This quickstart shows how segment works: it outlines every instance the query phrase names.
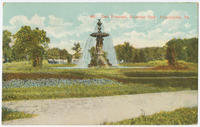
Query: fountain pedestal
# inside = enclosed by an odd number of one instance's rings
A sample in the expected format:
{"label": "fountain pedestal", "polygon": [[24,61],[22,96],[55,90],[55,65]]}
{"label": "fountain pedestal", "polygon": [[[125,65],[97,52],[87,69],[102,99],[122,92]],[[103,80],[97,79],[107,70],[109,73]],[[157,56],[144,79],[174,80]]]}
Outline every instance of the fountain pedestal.
{"label": "fountain pedestal", "polygon": [[[100,19],[98,19],[98,24],[97,22],[98,28],[98,32],[90,34],[90,36],[95,37],[96,39],[96,49],[95,51],[96,57],[92,58],[90,64],[88,65],[89,67],[96,66],[104,67],[108,66],[112,66],[112,63],[111,65],[108,59],[107,59],[104,51],[103,50],[103,41],[104,39],[102,38],[109,36],[109,34],[107,33],[102,32],[101,30],[101,26],[102,24]],[[91,62],[94,61],[95,61],[95,64]]]}

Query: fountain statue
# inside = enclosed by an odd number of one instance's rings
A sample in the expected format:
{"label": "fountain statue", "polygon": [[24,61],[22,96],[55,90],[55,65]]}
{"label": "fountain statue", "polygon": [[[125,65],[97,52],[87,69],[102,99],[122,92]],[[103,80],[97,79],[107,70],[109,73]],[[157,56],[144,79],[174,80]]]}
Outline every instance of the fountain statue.
{"label": "fountain statue", "polygon": [[102,38],[110,36],[108,35],[110,34],[101,31],[102,27],[102,24],[100,19],[98,19],[97,28],[98,26],[98,31],[89,35],[92,37],[95,37],[96,39],[96,45],[94,53],[92,57],[89,65],[87,66],[90,67],[96,66],[99,67],[105,67],[112,66],[112,65],[109,61],[106,56],[106,52],[103,51],[103,41],[104,39]]}

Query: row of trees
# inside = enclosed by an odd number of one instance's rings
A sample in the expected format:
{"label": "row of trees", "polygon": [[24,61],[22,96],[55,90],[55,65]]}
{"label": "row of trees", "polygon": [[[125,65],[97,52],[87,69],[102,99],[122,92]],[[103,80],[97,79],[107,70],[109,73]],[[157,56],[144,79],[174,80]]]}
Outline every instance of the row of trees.
{"label": "row of trees", "polygon": [[[48,46],[50,40],[47,36],[45,31],[37,28],[33,29],[29,26],[22,26],[18,32],[13,35],[7,30],[3,30],[3,57],[6,62],[11,61],[17,61],[28,60],[32,61],[33,67],[42,65],[42,59],[67,59],[70,63],[73,57],[79,60],[81,53],[81,48],[79,43],[75,43],[73,48],[72,48],[75,52],[72,56],[67,50],[63,49],[55,48],[49,49]],[[191,38],[189,39],[173,39],[167,42],[165,46],[161,47],[138,48],[133,47],[129,42],[124,42],[123,44],[117,45],[115,47],[117,58],[118,61],[126,63],[137,62],[146,62],[156,60],[162,60],[167,59],[170,65],[174,65],[176,62],[176,60],[183,60],[189,62],[198,62],[198,38]]]}
{"label": "row of trees", "polygon": [[141,48],[140,49],[132,47],[129,42],[124,42],[123,44],[117,45],[115,47],[117,57],[118,61],[125,62],[125,63],[136,62],[146,62],[156,60],[162,60],[167,59],[169,63],[169,64],[174,65],[176,62],[176,60],[183,60],[189,62],[198,62],[198,39],[196,38],[192,38],[188,39],[173,39],[167,42],[165,46],[161,47],[157,47]]}
{"label": "row of trees", "polygon": [[47,52],[47,57],[45,58],[52,59],[67,59],[68,62],[71,62],[72,60],[72,56],[66,49],[52,48],[50,49],[48,49]]}
{"label": "row of trees", "polygon": [[[48,47],[49,42],[50,44],[50,39],[46,36],[46,32],[37,28],[33,29],[32,30],[30,26],[22,26],[18,32],[13,35],[8,31],[7,30],[3,31],[3,56],[6,62],[9,61],[13,60],[18,61],[25,59],[28,59],[32,61],[32,65],[35,67],[36,66],[40,66],[42,63],[43,56],[45,53],[45,51]],[[11,47],[11,38],[13,38],[14,42]]]}
{"label": "row of trees", "polygon": [[[18,61],[22,61],[26,60],[31,61],[34,67],[43,65],[42,64],[42,60],[45,59],[67,59],[70,63],[72,59],[72,55],[65,49],[54,48],[50,49],[48,46],[49,42],[50,44],[50,40],[47,36],[45,31],[38,28],[33,29],[32,30],[30,26],[22,26],[13,36],[11,32],[7,31],[9,30],[4,30],[3,33],[3,54],[4,62]],[[75,43],[73,48],[71,49],[75,51],[75,58],[79,58],[80,56],[80,45],[79,43]]]}
{"label": "row of trees", "polygon": [[116,53],[118,61],[125,62],[125,63],[136,62],[146,62],[156,60],[161,60],[165,59],[165,53],[166,53],[164,48],[163,47],[159,47],[143,48],[137,49],[130,45],[129,42],[124,42],[123,44],[115,46]]}

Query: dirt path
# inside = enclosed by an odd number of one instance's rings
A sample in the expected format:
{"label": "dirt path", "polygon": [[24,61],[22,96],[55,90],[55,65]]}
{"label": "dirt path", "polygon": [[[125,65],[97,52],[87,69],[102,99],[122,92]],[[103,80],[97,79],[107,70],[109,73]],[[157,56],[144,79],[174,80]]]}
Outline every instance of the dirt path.
{"label": "dirt path", "polygon": [[101,124],[104,122],[113,122],[139,116],[143,114],[147,115],[155,113],[161,111],[168,111],[176,109],[182,107],[188,107],[197,106],[198,102],[197,101],[198,91],[180,91],[178,92],[172,92],[154,93],[131,95],[125,95],[104,97],[88,98],[71,98],[67,99],[47,100],[33,100],[23,101],[7,102],[3,102],[3,106],[19,111],[25,111],[23,112],[38,114],[38,116],[33,118],[20,119],[11,121],[3,122],[3,124],[17,124],[19,125],[26,124],[30,125],[35,124],[52,124],[56,125],[65,124]]}

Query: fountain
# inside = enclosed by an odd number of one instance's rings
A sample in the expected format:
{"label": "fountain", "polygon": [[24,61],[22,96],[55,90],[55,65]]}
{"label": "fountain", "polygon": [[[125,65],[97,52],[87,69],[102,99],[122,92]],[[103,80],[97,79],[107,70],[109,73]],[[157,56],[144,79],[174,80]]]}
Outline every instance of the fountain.
{"label": "fountain", "polygon": [[89,38],[87,40],[84,45],[82,52],[82,55],[77,66],[73,67],[54,67],[52,68],[61,69],[88,69],[88,67],[104,67],[121,68],[152,68],[143,66],[139,67],[137,66],[135,67],[119,66],[118,65],[116,57],[116,55],[113,43],[112,38],[108,33],[103,32],[103,24],[102,24],[100,19],[98,19],[97,26],[96,28],[95,26],[95,32],[90,34]]}
{"label": "fountain", "polygon": [[[101,31],[102,27],[101,25],[102,25],[101,21],[102,20],[98,19],[98,23],[97,24],[98,28],[98,32],[97,32],[90,34],[91,37],[95,37],[96,39],[96,45],[93,55],[90,57],[92,57],[89,65],[87,66],[90,67],[96,66],[99,67],[105,67],[112,66],[112,65],[106,57],[106,52],[103,51],[103,41],[104,39],[102,38],[110,36],[108,35],[110,34]],[[92,53],[91,51],[90,53]]]}
{"label": "fountain", "polygon": [[107,33],[103,32],[103,24],[102,24],[100,19],[98,19],[97,25],[95,28],[95,32],[91,34],[85,43],[82,52],[82,56],[80,60],[79,59],[78,67],[80,68],[97,67],[110,67],[117,66],[117,62],[116,55],[112,40],[111,36]]}

